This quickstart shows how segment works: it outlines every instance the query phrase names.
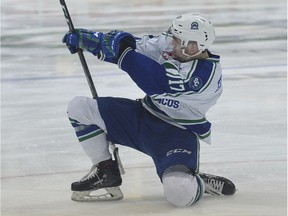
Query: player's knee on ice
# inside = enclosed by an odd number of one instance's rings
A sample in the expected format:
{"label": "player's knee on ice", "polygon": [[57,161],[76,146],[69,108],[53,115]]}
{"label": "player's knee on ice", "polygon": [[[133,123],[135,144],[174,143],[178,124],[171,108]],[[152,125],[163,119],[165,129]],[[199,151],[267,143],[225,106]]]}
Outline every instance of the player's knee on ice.
{"label": "player's knee on ice", "polygon": [[164,189],[164,195],[168,202],[176,206],[181,207],[187,207],[198,201],[202,197],[204,190],[204,184],[202,179],[197,175],[192,175],[191,171],[187,167],[180,165],[176,165],[166,169],[162,177],[162,181]]}

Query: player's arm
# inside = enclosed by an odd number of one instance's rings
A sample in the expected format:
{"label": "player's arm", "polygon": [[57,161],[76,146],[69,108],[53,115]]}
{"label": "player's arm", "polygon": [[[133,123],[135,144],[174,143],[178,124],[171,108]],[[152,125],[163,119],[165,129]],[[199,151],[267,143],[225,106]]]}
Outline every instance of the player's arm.
{"label": "player's arm", "polygon": [[72,32],[70,31],[65,34],[62,40],[62,42],[66,44],[71,54],[77,53],[78,49],[83,49],[81,50],[87,51],[98,57],[100,60],[109,62],[113,63],[117,63],[118,56],[123,50],[127,46],[131,46],[134,50],[136,47],[135,38],[129,33],[117,30],[111,31],[105,34],[101,32],[96,32],[84,29],[76,29]]}
{"label": "player's arm", "polygon": [[119,68],[128,73],[133,80],[146,94],[150,95],[157,94],[161,94],[169,91],[168,81],[167,80],[165,67],[161,65],[157,62],[143,54],[135,52],[136,46],[136,41],[133,35],[125,32],[112,31],[112,32],[105,35],[102,43],[101,48],[100,55],[105,56],[106,59],[116,59],[118,64]]}
{"label": "player's arm", "polygon": [[105,56],[106,59],[116,59],[118,64],[119,68],[128,73],[133,80],[146,94],[151,95],[158,94],[162,94],[166,92],[171,92],[168,80],[167,79],[165,67],[154,60],[142,54],[135,51],[136,47],[136,41],[133,35],[125,32],[113,31],[104,36],[102,41],[100,55]]}
{"label": "player's arm", "polygon": [[149,95],[158,94],[162,94],[166,92],[170,91],[169,85],[167,80],[165,67],[152,59],[140,53],[135,52],[132,48],[126,48],[120,56],[118,60],[118,64],[119,68],[128,73],[133,80],[145,93]]}
{"label": "player's arm", "polygon": [[78,29],[74,32],[69,32],[64,36],[63,41],[68,47],[72,54],[76,53],[79,48],[89,52],[97,56],[101,60],[118,64],[121,69],[127,72],[137,85],[148,95],[159,94],[166,92],[169,88],[166,76],[166,72],[164,67],[152,59],[140,53],[135,52],[136,46],[136,41],[134,36],[126,32],[119,31],[115,30],[105,34],[101,32],[94,32],[83,29]]}

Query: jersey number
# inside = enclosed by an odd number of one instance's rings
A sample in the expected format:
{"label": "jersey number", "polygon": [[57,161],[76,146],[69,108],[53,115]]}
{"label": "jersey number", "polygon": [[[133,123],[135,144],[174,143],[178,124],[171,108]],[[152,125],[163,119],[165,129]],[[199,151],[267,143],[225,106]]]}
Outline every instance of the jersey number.
{"label": "jersey number", "polygon": [[171,90],[180,91],[184,91],[185,89],[184,85],[182,80],[178,80],[174,81],[173,80],[169,80],[169,85]]}

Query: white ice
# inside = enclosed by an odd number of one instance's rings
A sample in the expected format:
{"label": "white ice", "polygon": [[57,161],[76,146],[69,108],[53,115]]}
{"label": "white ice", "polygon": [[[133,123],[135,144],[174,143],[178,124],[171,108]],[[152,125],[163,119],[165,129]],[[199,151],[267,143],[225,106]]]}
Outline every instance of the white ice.
{"label": "white ice", "polygon": [[[90,96],[90,92],[77,55],[71,55],[60,41],[67,29],[59,1],[29,0],[2,0],[1,7],[1,157],[1,212],[3,216],[40,216],[51,215],[56,216],[125,215],[138,216],[142,215],[225,216],[284,216],[287,212],[287,86],[286,78],[287,66],[287,37],[286,0],[225,0],[213,1],[165,0],[129,1],[112,0],[102,1],[96,0],[66,1],[76,27],[105,31],[116,29],[126,30],[138,36],[148,33],[155,34],[167,30],[173,18],[182,13],[193,11],[205,13],[211,18],[215,25],[217,37],[211,51],[220,54],[222,59],[224,92],[217,105],[211,109],[207,117],[213,122],[213,143],[210,147],[202,142],[200,168],[202,172],[222,175],[234,181],[237,187],[236,195],[229,197],[214,197],[205,195],[200,202],[189,208],[176,208],[165,201],[161,185],[150,158],[136,151],[120,146],[120,155],[126,171],[121,188],[125,197],[121,201],[101,203],[79,203],[71,201],[70,184],[84,175],[90,168],[90,162],[83,152],[66,117],[67,104],[74,96],[81,95]],[[85,54],[91,72],[99,95],[138,98],[144,95],[124,72],[120,71],[117,66],[99,62],[95,57]]]}

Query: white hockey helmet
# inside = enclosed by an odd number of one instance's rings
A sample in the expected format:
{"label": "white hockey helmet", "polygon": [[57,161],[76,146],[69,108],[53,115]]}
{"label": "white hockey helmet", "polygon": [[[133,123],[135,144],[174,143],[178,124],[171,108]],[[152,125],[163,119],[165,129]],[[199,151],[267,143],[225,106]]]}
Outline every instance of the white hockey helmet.
{"label": "white hockey helmet", "polygon": [[184,14],[179,16],[175,19],[173,21],[170,31],[172,35],[180,39],[181,41],[181,45],[182,49],[185,49],[190,41],[195,41],[197,42],[198,50],[201,51],[205,51],[211,46],[215,39],[215,33],[214,28],[211,22],[207,18],[200,14],[192,13],[188,13],[190,14]]}

